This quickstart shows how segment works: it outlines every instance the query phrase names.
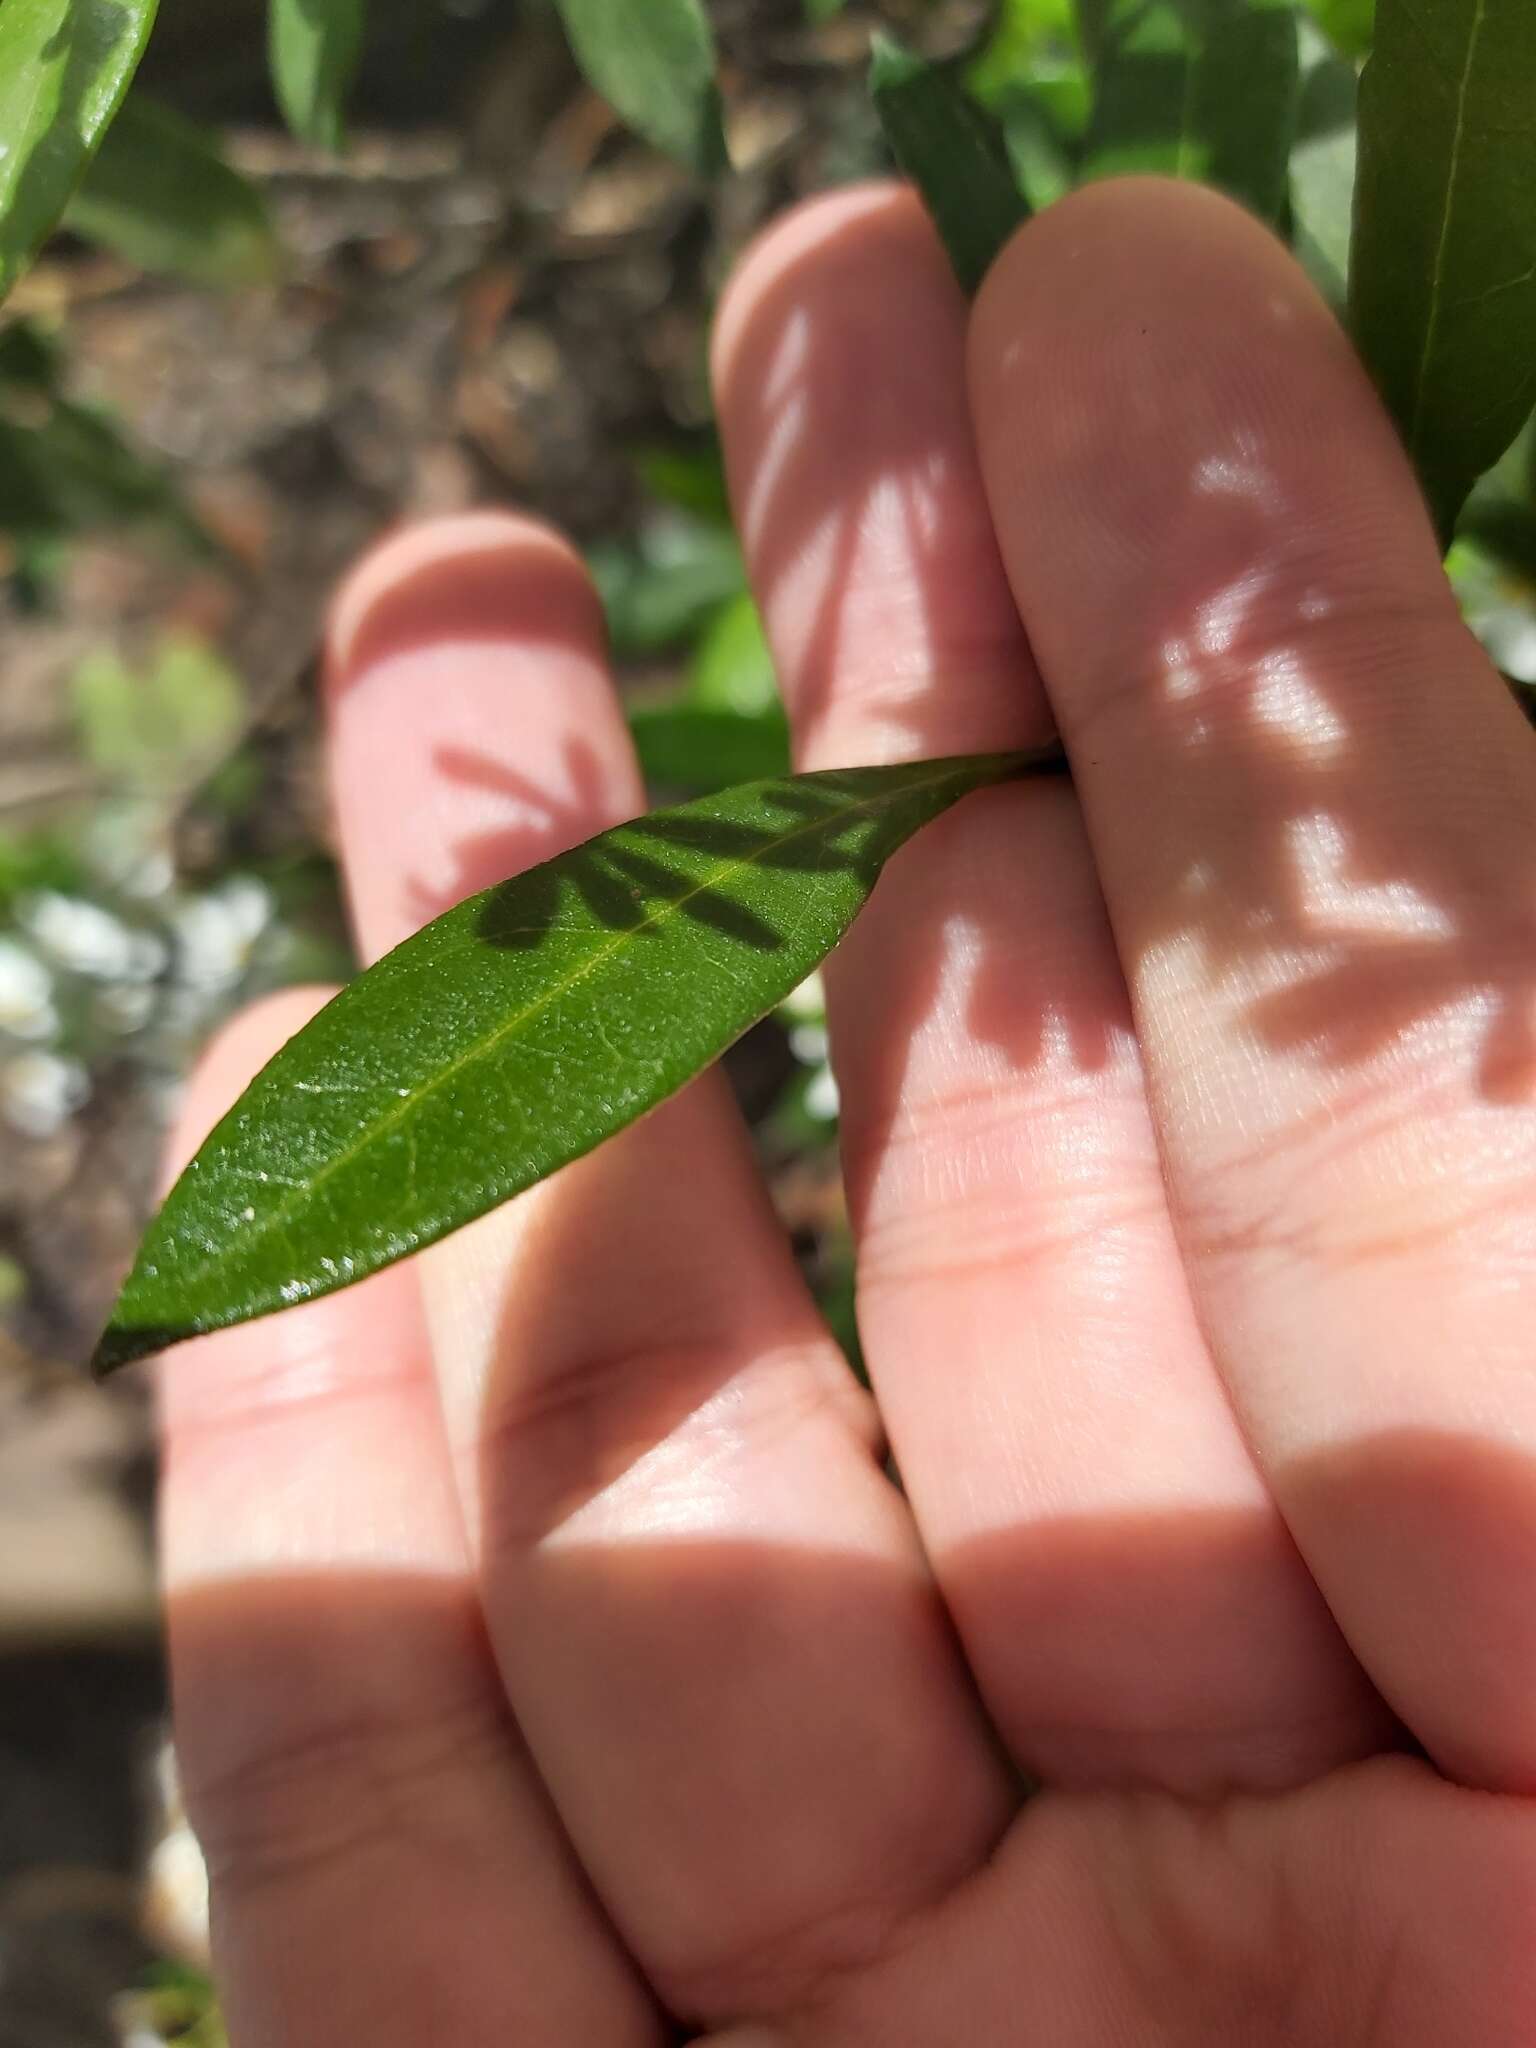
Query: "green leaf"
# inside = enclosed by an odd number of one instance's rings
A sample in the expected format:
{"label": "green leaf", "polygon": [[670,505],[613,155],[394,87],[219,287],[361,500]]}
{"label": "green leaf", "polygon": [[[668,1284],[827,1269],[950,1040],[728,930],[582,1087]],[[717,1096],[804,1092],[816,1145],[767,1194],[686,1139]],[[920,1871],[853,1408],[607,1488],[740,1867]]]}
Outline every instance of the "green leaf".
{"label": "green leaf", "polygon": [[959,69],[928,63],[882,34],[875,39],[870,88],[889,145],[901,170],[916,185],[932,217],[963,291],[973,295],[1001,249],[1030,214],[1019,187],[1000,127],[967,92]]}
{"label": "green leaf", "polygon": [[59,218],[119,106],[141,56],[155,16],[157,0],[0,0],[0,297],[4,296]]}
{"label": "green leaf", "polygon": [[647,783],[669,791],[711,791],[731,783],[775,777],[788,773],[790,753],[789,727],[782,709],[776,704],[751,713],[683,703],[639,708],[630,714],[630,727]]}
{"label": "green leaf", "polygon": [[206,642],[186,634],[167,634],[153,660],[141,673],[130,669],[108,648],[87,656],[73,673],[71,689],[76,724],[86,761],[104,777],[135,792],[152,794],[179,790],[220,759],[237,738],[244,722],[245,694],[239,678]]}
{"label": "green leaf", "polygon": [[[724,605],[703,633],[691,664],[688,700],[692,705],[753,716],[777,706],[779,698],[775,668],[759,609],[749,594],[744,593]],[[744,776],[720,778],[727,781],[751,779]]]}
{"label": "green leaf", "polygon": [[719,437],[712,431],[702,436],[676,436],[666,442],[642,446],[634,452],[635,469],[648,492],[660,502],[707,523],[729,530],[731,517],[728,489]]}
{"label": "green leaf", "polygon": [[448,912],[348,987],[270,1063],[204,1145],[151,1227],[94,1362],[104,1372],[180,1340],[327,1294],[433,1243],[590,1150],[679,1089],[799,983],[846,931],[892,852],[970,790],[1060,765],[1055,750],[825,773],[746,785],[623,825]]}
{"label": "green leaf", "polygon": [[11,417],[4,385],[0,382],[0,529],[31,544],[131,521],[155,522],[196,552],[209,552],[212,544],[183,501],[171,476],[132,448],[107,415],[54,394],[37,394],[44,403],[25,406],[19,417]]}
{"label": "green leaf", "polygon": [[362,49],[367,0],[268,0],[268,58],[275,93],[286,122],[297,137],[323,150],[338,151],[342,146],[345,102]]}
{"label": "green leaf", "polygon": [[1043,79],[1053,78],[1064,65],[1079,55],[1073,0],[1001,0],[986,39],[967,67],[966,82],[971,93],[989,110],[1002,114],[1010,105],[1033,96]]}
{"label": "green leaf", "polygon": [[1536,588],[1536,420],[1530,420],[1498,462],[1478,480],[1466,503],[1459,524],[1458,535],[1472,541],[1507,570],[1514,572],[1526,585]]}
{"label": "green leaf", "polygon": [[1442,539],[1447,542],[1472,483],[1512,442],[1536,400],[1536,9],[1525,0],[1379,0],[1374,49],[1361,78],[1359,161],[1350,297],[1353,334],[1417,467]]}
{"label": "green leaf", "polygon": [[169,109],[136,94],[127,101],[64,215],[65,227],[116,252],[141,270],[174,272],[214,289],[272,282],[279,272],[279,249],[261,192],[226,161],[214,137]]}
{"label": "green leaf", "polygon": [[57,342],[34,323],[17,319],[0,329],[0,399],[8,387],[15,391],[52,396],[59,387],[62,364]]}
{"label": "green leaf", "polygon": [[1361,58],[1369,51],[1373,36],[1376,0],[1306,0],[1307,7],[1335,48],[1346,56]]}
{"label": "green leaf", "polygon": [[732,532],[713,521],[674,516],[644,528],[637,550],[616,543],[592,549],[587,562],[604,602],[614,653],[622,659],[654,655],[686,644],[707,626],[722,605],[744,589],[746,578],[740,547]]}
{"label": "green leaf", "polygon": [[1278,220],[1285,202],[1288,163],[1296,126],[1299,73],[1296,11],[1288,0],[1080,0],[1080,26],[1095,72],[1095,98],[1083,175],[1088,179],[1134,172],[1158,172],[1202,181],[1228,192],[1265,220]]}
{"label": "green leaf", "polygon": [[714,40],[700,0],[562,0],[557,1],[575,57],[590,84],[635,131],[703,177],[713,177],[729,166],[722,120]]}
{"label": "green leaf", "polygon": [[1332,304],[1341,308],[1346,298],[1357,154],[1356,117],[1357,75],[1352,64],[1336,55],[1315,29],[1306,26],[1303,33],[1303,69],[1297,139],[1290,163],[1291,222],[1293,247],[1315,283]]}

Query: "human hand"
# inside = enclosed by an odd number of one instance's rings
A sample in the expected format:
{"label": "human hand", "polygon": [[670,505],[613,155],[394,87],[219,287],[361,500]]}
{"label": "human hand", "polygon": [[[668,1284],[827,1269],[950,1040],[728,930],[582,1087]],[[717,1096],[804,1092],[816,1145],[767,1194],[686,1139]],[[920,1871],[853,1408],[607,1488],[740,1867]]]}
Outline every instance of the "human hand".
{"label": "human hand", "polygon": [[[876,1425],[797,1280],[719,1077],[407,1268],[166,1360],[164,1535],[181,1761],[213,1875],[220,1971],[236,2048],[503,2042],[522,2048],[638,2048],[698,2036],[721,2048],[1515,2047],[1536,2031],[1536,744],[1457,616],[1406,462],[1345,341],[1279,246],[1210,194],[1137,182],[1089,189],[1026,228],[967,315],[911,197],[871,187],[820,200],[772,230],[736,276],[718,327],[719,405],[742,532],[806,767],[1026,745],[1060,724],[1076,778],[972,796],[897,857],[828,973]],[[632,812],[641,796],[580,564],[542,528],[492,515],[400,535],[356,572],[333,618],[329,696],[337,822],[362,949],[375,956],[437,909]],[[186,1147],[318,1000],[286,996],[232,1027],[193,1088]]]}

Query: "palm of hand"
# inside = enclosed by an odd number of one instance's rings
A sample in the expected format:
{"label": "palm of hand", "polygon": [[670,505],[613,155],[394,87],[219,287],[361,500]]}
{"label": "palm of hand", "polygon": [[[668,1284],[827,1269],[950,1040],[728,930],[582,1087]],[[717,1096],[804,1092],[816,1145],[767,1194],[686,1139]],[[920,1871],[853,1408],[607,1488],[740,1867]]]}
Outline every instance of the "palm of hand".
{"label": "palm of hand", "polygon": [[[165,1536],[182,1752],[212,1868],[236,2046],[488,2039],[587,2048],[864,2048],[864,2043],[1499,2048],[1536,2033],[1536,1391],[1530,1382],[1536,1141],[1531,974],[1536,768],[1519,716],[1459,624],[1404,463],[1344,343],[1278,248],[1210,197],[1142,184],[1097,187],[1032,225],[989,281],[970,332],[927,229],[903,196],[866,190],[818,203],[769,237],[731,291],[716,348],[721,415],[746,547],[805,765],[1029,744],[1055,716],[1077,784],[972,797],[897,860],[828,974],[875,1411],[847,1377],[799,1282],[722,1090],[706,1080],[618,1142],[409,1267],[168,1366]],[[407,535],[358,572],[333,623],[332,752],[339,825],[362,944],[379,952],[432,909],[632,809],[638,794],[580,565],[542,529],[492,517]],[[291,997],[238,1025],[206,1068],[188,1124],[203,1123],[304,1012]],[[1021,1805],[1016,1765],[1047,1788]]]}

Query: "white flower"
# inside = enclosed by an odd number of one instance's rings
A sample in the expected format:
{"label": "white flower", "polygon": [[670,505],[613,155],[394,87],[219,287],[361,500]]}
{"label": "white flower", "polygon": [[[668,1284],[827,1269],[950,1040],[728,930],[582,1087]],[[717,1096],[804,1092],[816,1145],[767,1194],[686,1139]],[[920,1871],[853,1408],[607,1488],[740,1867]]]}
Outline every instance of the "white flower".
{"label": "white flower", "polygon": [[34,1051],[13,1056],[0,1067],[0,1113],[24,1136],[40,1139],[54,1136],[89,1097],[89,1080],[81,1063],[48,1052]]}
{"label": "white flower", "polygon": [[815,1068],[825,1063],[828,1055],[828,1036],[825,1026],[819,1023],[796,1024],[787,1035],[792,1056],[802,1065]]}
{"label": "white flower", "polygon": [[173,921],[178,945],[180,978],[188,986],[210,992],[236,985],[247,971],[256,944],[273,916],[271,896],[265,886],[253,878],[236,876],[211,893],[194,898],[177,908]]}
{"label": "white flower", "polygon": [[783,999],[780,1008],[787,1018],[797,1022],[824,1023],[826,1010],[825,991],[821,973],[815,970]]}
{"label": "white flower", "polygon": [[824,1066],[813,1074],[806,1087],[804,1101],[807,1112],[814,1117],[830,1122],[838,1116],[840,1100],[837,1082],[830,1066]]}
{"label": "white flower", "polygon": [[127,978],[134,956],[135,933],[119,919],[98,904],[46,889],[29,898],[19,919],[29,936],[61,966],[72,972],[104,981]]}
{"label": "white flower", "polygon": [[52,1001],[53,979],[47,967],[33,952],[9,939],[0,936],[0,1031],[20,1040],[34,1042],[52,1037],[57,1032],[59,1020]]}
{"label": "white flower", "polygon": [[140,1030],[149,1022],[155,1007],[156,993],[151,985],[122,983],[99,990],[93,1006],[96,1015],[106,1030],[128,1036]]}

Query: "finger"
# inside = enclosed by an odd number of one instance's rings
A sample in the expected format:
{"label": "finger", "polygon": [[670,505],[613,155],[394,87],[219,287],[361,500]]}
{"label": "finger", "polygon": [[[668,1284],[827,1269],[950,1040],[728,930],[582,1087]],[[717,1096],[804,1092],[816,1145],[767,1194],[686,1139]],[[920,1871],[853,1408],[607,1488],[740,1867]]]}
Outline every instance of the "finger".
{"label": "finger", "polygon": [[[517,1715],[597,1889],[671,2009],[701,2023],[767,2006],[831,1968],[985,1853],[1011,1804],[926,1577],[904,1507],[879,1470],[868,1408],[804,1294],[718,1077],[710,1077],[626,1135],[465,1233],[423,1263],[444,1402],[497,1652]],[[600,618],[583,570],[563,544],[525,522],[494,518],[408,535],[374,559],[343,601],[335,665],[333,762],[345,855],[368,951],[390,945],[439,893],[469,889],[557,851],[638,808],[641,792],[603,658]]]}
{"label": "finger", "polygon": [[[1136,1777],[1183,1786],[1285,1780],[1357,1750],[1374,1724],[1360,1681],[1257,1480],[1195,1324],[1171,1232],[1126,997],[1073,801],[1062,789],[1016,788],[968,802],[898,861],[829,970],[847,1169],[860,1238],[860,1330],[905,1483],[986,1699],[1016,1753],[1043,1776],[1081,1781]],[[1020,745],[1040,738],[1046,717],[1037,676],[997,555],[965,410],[964,307],[912,197],[877,188],[815,203],[768,236],[731,287],[715,349],[721,412],[748,555],[806,766]]]}
{"label": "finger", "polygon": [[[398,1267],[350,1293],[186,1347],[160,1366],[165,1449],[161,1520],[179,1757],[212,1878],[218,1976],[232,2036],[248,2048],[294,2041],[414,2048],[426,2040],[496,2038],[563,2048],[598,2040],[644,2045],[660,2039],[654,2005],[594,1907],[511,1724],[480,1626],[431,1378],[415,1273]],[[182,1157],[321,999],[313,993],[276,997],[230,1026],[196,1075],[182,1121]]]}
{"label": "finger", "polygon": [[1407,463],[1344,338],[1286,253],[1236,209],[1207,194],[1140,181],[1092,189],[1042,217],[1010,249],[983,293],[973,329],[972,386],[990,493],[1012,580],[1073,759],[1142,1033],[1179,1221],[1204,1320],[1292,1529],[1355,1649],[1443,1766],[1479,1784],[1536,1785],[1536,1380],[1536,1080],[1531,965],[1536,928],[1536,754],[1511,700],[1460,624]]}

